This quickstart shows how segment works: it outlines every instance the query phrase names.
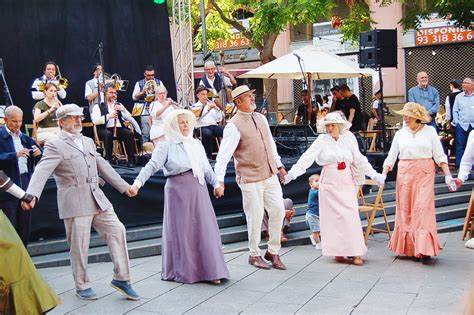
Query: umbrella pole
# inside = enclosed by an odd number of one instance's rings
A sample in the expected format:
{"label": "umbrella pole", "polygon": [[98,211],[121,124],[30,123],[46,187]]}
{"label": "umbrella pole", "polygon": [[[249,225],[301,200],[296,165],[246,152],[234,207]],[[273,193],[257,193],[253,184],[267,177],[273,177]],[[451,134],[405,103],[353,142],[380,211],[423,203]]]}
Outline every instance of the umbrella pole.
{"label": "umbrella pole", "polygon": [[312,125],[311,124],[311,116],[312,112],[311,99],[311,73],[307,73],[307,87],[310,98],[310,100],[306,105],[306,118],[307,126],[305,126],[305,150],[307,150],[308,146],[308,126]]}

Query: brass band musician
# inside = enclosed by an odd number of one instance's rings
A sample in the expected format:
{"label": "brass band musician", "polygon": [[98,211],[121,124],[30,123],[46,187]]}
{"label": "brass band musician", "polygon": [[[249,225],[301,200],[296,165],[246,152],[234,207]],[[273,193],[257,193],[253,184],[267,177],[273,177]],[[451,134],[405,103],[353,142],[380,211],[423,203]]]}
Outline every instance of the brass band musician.
{"label": "brass band musician", "polygon": [[105,89],[105,94],[106,102],[94,105],[91,115],[92,122],[97,126],[99,138],[103,141],[105,146],[107,159],[113,164],[116,162],[113,158],[113,142],[114,138],[124,143],[128,159],[127,163],[127,167],[134,167],[134,133],[124,125],[125,120],[130,121],[134,127],[136,132],[140,134],[140,129],[128,110],[120,103],[117,102],[117,91],[114,84],[106,84]]}
{"label": "brass band musician", "polygon": [[[103,83],[100,79],[103,72],[102,66],[99,64],[95,64],[92,69],[93,78],[85,83],[85,91],[84,98],[88,101],[89,105],[89,112],[92,113],[93,108],[95,104],[103,103],[104,99],[103,88]],[[100,102],[99,99],[99,92],[100,94]]]}
{"label": "brass band musician", "polygon": [[52,82],[58,85],[59,91],[58,89],[57,96],[61,99],[65,99],[67,95],[66,91],[64,86],[58,84],[58,79],[57,75],[58,71],[58,68],[56,63],[52,61],[47,61],[44,65],[44,74],[40,77],[35,79],[31,87],[32,98],[39,101],[45,98],[45,94],[43,93],[44,87],[47,83]]}
{"label": "brass band musician", "polygon": [[[133,101],[138,101],[146,103],[146,108],[148,109],[151,102],[155,101],[154,100],[155,91],[156,87],[164,86],[161,80],[155,78],[155,68],[151,65],[146,65],[144,72],[144,78],[141,80],[136,82],[134,89],[132,93],[132,97]],[[147,142],[150,140],[149,137],[150,132],[149,117],[141,115],[140,120],[140,126],[141,124],[143,142]]]}
{"label": "brass band musician", "polygon": [[35,104],[33,114],[34,121],[38,127],[37,131],[36,140],[41,144],[47,141],[53,140],[58,137],[60,133],[60,129],[55,118],[56,118],[56,110],[63,104],[59,100],[57,96],[58,89],[56,85],[52,82],[45,84],[43,93],[44,91],[45,98]]}
{"label": "brass band musician", "polygon": [[200,134],[204,148],[209,159],[212,159],[213,145],[213,141],[214,137],[222,137],[224,128],[217,124],[224,119],[224,114],[221,107],[214,102],[209,100],[208,97],[209,89],[204,86],[199,86],[196,90],[196,95],[199,101],[192,106],[192,110],[196,116],[197,119],[195,127]]}
{"label": "brass band musician", "polygon": [[[221,90],[222,86],[222,80],[224,80],[224,87],[231,89],[233,85],[238,84],[235,78],[230,72],[226,71],[224,67],[220,67],[221,72],[222,76],[216,74],[216,69],[217,69],[215,64],[213,60],[209,60],[204,63],[205,74],[199,82],[199,86],[204,86],[208,88],[212,95],[217,96]],[[230,99],[231,97],[230,93],[226,93],[228,94],[227,99]],[[220,101],[216,101],[219,103],[220,105]]]}

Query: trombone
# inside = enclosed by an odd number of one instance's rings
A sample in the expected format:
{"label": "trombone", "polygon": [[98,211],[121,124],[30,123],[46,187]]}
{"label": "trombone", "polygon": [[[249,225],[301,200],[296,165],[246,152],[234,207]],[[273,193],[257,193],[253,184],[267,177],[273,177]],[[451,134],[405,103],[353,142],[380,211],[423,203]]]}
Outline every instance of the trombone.
{"label": "trombone", "polygon": [[59,66],[57,66],[58,74],[53,80],[47,80],[46,82],[42,81],[38,83],[37,87],[37,91],[43,92],[47,83],[50,83],[55,84],[58,89],[67,89],[67,88],[69,84],[68,79],[67,79],[64,77],[62,77]]}

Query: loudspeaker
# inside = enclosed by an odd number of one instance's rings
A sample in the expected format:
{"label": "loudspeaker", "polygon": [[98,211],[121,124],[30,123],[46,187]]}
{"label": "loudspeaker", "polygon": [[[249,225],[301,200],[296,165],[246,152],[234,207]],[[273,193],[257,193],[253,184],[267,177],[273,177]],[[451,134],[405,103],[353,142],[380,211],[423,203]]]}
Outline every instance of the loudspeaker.
{"label": "loudspeaker", "polygon": [[389,30],[376,29],[371,31],[363,32],[360,35],[360,56],[359,67],[397,67],[397,29]]}

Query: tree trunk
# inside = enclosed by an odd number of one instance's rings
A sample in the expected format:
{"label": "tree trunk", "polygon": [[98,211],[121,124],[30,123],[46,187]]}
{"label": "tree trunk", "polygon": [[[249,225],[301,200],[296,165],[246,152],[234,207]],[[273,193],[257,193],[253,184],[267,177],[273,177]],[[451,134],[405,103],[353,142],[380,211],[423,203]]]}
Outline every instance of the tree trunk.
{"label": "tree trunk", "polygon": [[[268,112],[278,112],[278,105],[277,92],[278,88],[276,79],[264,79],[264,85],[265,89],[264,89],[267,94]],[[273,49],[277,36],[278,35],[273,34],[269,34],[263,38],[263,48],[260,52],[260,55],[262,64],[265,64],[277,58],[273,54]]]}

